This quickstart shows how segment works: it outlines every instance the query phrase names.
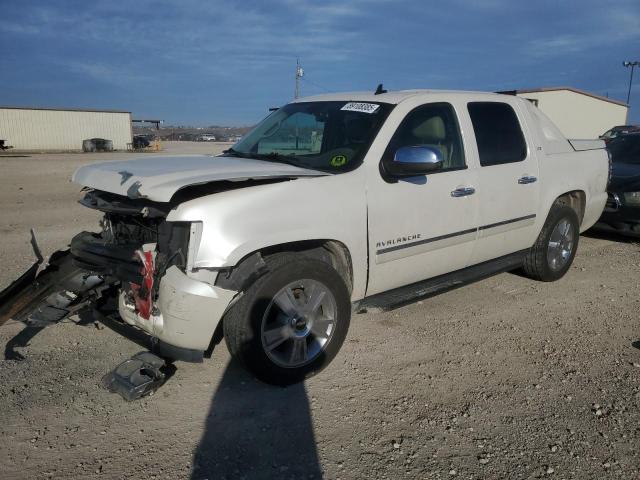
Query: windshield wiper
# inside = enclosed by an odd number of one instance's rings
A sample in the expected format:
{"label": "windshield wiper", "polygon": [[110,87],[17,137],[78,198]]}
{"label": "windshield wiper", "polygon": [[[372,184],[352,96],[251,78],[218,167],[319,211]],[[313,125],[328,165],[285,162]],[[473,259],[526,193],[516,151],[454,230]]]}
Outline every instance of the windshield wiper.
{"label": "windshield wiper", "polygon": [[230,156],[246,158],[251,159],[272,161],[273,162],[282,163],[302,168],[324,172],[324,170],[315,167],[309,166],[302,162],[293,154],[282,154],[274,151],[267,153],[240,152],[231,148],[224,151],[223,154]]}
{"label": "windshield wiper", "polygon": [[244,152],[240,152],[231,148],[222,152],[226,155],[245,158],[261,160],[267,160],[294,165],[295,166],[301,166],[300,163],[295,161],[296,157],[293,155],[289,155],[281,154],[276,152],[264,153]]}
{"label": "windshield wiper", "polygon": [[229,156],[236,156],[240,157],[245,155],[237,151],[232,148],[228,148],[230,149],[223,150],[223,152],[222,153]]}
{"label": "windshield wiper", "polygon": [[291,163],[296,157],[292,154],[287,155],[272,151],[273,152],[267,153],[261,153],[251,154],[258,158],[262,158],[270,160],[281,161],[287,163]]}
{"label": "windshield wiper", "polygon": [[253,154],[249,154],[252,156],[249,158],[263,159],[286,164],[292,165],[297,167],[309,169],[314,170],[318,170],[318,169],[307,165],[299,160],[294,154],[283,154],[276,152],[269,152],[271,153]]}
{"label": "windshield wiper", "polygon": [[281,161],[285,163],[291,163],[291,159],[296,158],[292,155],[286,155],[275,152],[265,153],[241,152],[230,148],[222,152],[222,153],[229,156],[240,157],[254,159],[264,159],[268,160]]}

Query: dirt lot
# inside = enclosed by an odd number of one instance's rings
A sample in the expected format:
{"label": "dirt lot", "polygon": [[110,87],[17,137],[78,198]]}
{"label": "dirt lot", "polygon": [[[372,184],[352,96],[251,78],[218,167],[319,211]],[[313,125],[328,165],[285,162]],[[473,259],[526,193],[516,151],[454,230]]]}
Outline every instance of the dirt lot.
{"label": "dirt lot", "polygon": [[[229,478],[344,478],[491,478],[640,478],[640,296],[640,245],[617,237],[582,236],[574,266],[563,280],[550,284],[537,283],[513,274],[504,274],[388,313],[355,315],[343,350],[326,371],[302,385],[281,389],[257,383],[230,360],[223,343],[204,364],[178,364],[177,372],[158,393],[130,404],[99,386],[102,375],[142,348],[87,318],[75,318],[39,331],[13,322],[0,328],[0,343],[5,353],[0,362],[0,478],[218,479]],[[34,225],[46,253],[63,246],[75,232],[96,226],[97,215],[76,204],[79,189],[67,181],[73,169],[84,163],[126,157],[132,154],[79,154],[0,158],[0,232],[2,237],[0,287],[4,287],[32,261],[27,230]],[[168,151],[220,151],[220,145],[168,145]]]}

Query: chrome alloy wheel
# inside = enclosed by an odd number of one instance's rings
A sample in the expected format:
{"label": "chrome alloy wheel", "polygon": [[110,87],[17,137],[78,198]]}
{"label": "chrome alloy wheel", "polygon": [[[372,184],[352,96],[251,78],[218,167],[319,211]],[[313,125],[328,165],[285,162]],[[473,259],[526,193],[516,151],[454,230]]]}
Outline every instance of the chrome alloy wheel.
{"label": "chrome alloy wheel", "polygon": [[574,232],[571,223],[568,219],[564,218],[556,225],[551,234],[548,245],[547,260],[550,268],[554,271],[561,270],[567,263],[570,259],[575,245]]}
{"label": "chrome alloy wheel", "polygon": [[330,290],[322,283],[312,279],[303,279],[289,284],[280,290],[272,299],[265,311],[261,325],[261,333],[262,345],[267,356],[277,365],[287,368],[300,367],[313,361],[323,352],[329,343],[335,330],[336,324],[337,305],[334,297]]}

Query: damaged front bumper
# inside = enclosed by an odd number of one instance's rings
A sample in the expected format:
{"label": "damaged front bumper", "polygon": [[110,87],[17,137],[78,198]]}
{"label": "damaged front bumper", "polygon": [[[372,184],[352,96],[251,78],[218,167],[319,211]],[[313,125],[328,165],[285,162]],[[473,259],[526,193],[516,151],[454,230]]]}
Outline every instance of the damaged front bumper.
{"label": "damaged front bumper", "polygon": [[130,292],[121,289],[118,304],[118,308],[121,318],[127,323],[142,329],[158,340],[158,350],[161,355],[174,358],[178,355],[182,357],[190,356],[188,351],[192,351],[192,362],[199,355],[201,359],[203,352],[208,349],[215,330],[223,315],[237,293],[189,277],[175,266],[171,266],[160,280],[159,292],[149,318],[144,318],[140,313]]}
{"label": "damaged front bumper", "polygon": [[100,233],[81,232],[71,240],[70,250],[53,253],[46,269],[42,270],[43,259],[34,243],[34,247],[38,260],[29,270],[0,295],[0,325],[10,318],[23,321],[39,316],[52,322],[58,321],[74,312],[76,306],[91,304],[117,304],[120,320],[141,330],[151,336],[155,351],[166,357],[179,360],[200,361],[209,348],[220,321],[238,292],[215,286],[216,271],[194,269],[191,260],[197,229],[191,222],[168,222],[165,218],[165,211],[151,203],[142,205],[123,199],[114,200],[109,196],[91,190],[82,202],[86,205],[105,212]]}
{"label": "damaged front bumper", "polygon": [[[129,275],[133,270],[129,267],[130,259],[122,259],[122,263],[111,257],[104,270],[75,257],[71,250],[55,252],[46,263],[42,256],[18,279],[0,294],[0,325],[11,319],[34,325],[45,325],[57,322],[86,306],[93,304],[101,297],[116,292],[120,320],[143,331],[152,337],[153,351],[166,358],[194,362],[202,361],[204,352],[208,349],[217,326],[237,293],[190,277],[173,264],[158,281],[157,293],[150,300],[148,316],[141,312],[128,283],[144,277],[139,261],[137,276]],[[113,273],[127,271],[126,278],[118,280]]]}
{"label": "damaged front bumper", "polygon": [[153,337],[155,342],[154,350],[163,356],[175,359],[191,361],[201,361],[204,353],[209,347],[216,328],[224,313],[237,292],[215,286],[215,272],[209,272],[204,282],[188,265],[189,238],[190,224],[175,224],[164,222],[156,226],[159,234],[142,245],[138,242],[106,241],[108,235],[83,232],[75,236],[71,242],[71,250],[75,264],[87,271],[118,280],[118,312],[123,321],[144,331]]}

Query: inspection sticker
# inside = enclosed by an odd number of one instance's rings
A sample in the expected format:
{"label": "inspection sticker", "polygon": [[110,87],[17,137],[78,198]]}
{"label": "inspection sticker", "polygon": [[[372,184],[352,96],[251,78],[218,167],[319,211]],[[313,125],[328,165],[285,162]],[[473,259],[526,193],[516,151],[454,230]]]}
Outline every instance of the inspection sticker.
{"label": "inspection sticker", "polygon": [[346,111],[352,111],[371,114],[377,111],[380,105],[371,103],[353,102],[349,102],[342,107],[341,110]]}
{"label": "inspection sticker", "polygon": [[334,167],[340,167],[346,164],[347,160],[346,156],[342,155],[336,155],[332,157],[330,161],[330,165]]}

